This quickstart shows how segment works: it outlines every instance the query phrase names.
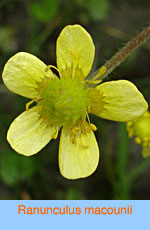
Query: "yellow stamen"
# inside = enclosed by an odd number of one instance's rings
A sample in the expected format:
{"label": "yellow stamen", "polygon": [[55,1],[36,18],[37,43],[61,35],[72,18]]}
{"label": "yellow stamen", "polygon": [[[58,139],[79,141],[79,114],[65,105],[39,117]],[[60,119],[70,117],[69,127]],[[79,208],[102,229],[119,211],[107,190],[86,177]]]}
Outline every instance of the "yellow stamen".
{"label": "yellow stamen", "polygon": [[94,131],[98,130],[97,129],[97,128],[94,124],[90,123],[90,128]]}
{"label": "yellow stamen", "polygon": [[133,135],[133,132],[131,131],[130,130],[128,135],[130,139]]}
{"label": "yellow stamen", "polygon": [[54,68],[52,69],[58,70],[56,71],[60,74],[59,75],[61,79],[62,75],[57,67],[56,67],[52,65],[48,65],[45,69],[46,73],[49,69]]}
{"label": "yellow stamen", "polygon": [[89,81],[91,80],[86,80],[86,81],[89,85],[92,84],[98,84],[102,82],[102,80],[93,80]]}
{"label": "yellow stamen", "polygon": [[104,66],[102,66],[99,71],[97,75],[96,73],[96,76],[90,81],[87,80],[88,84],[98,84],[102,82],[102,80],[101,79],[97,79],[99,78],[103,75],[104,75],[106,71],[106,67]]}
{"label": "yellow stamen", "polygon": [[52,138],[55,139],[58,137],[58,129],[55,134],[53,134]]}
{"label": "yellow stamen", "polygon": [[76,127],[72,129],[72,143],[75,144],[76,136],[80,134],[81,133],[81,129],[78,127]]}
{"label": "yellow stamen", "polygon": [[90,123],[90,119],[88,114],[86,110],[86,114],[89,125]]}
{"label": "yellow stamen", "polygon": [[103,74],[104,76],[104,74],[106,71],[106,67],[104,66],[102,66],[99,71],[95,78],[95,79],[101,77]]}
{"label": "yellow stamen", "polygon": [[97,130],[97,127],[95,125],[90,122],[90,119],[88,114],[86,110],[86,114],[89,125],[92,130],[95,131]]}
{"label": "yellow stamen", "polygon": [[143,147],[147,147],[149,144],[146,142],[144,142],[143,145]]}
{"label": "yellow stamen", "polygon": [[87,110],[89,114],[91,111],[91,106],[90,107],[89,105]]}
{"label": "yellow stamen", "polygon": [[135,141],[137,144],[141,144],[142,140],[138,137],[137,138],[136,136]]}
{"label": "yellow stamen", "polygon": [[81,130],[80,129],[79,127],[76,127],[72,129],[72,134],[76,136],[77,135],[79,134]]}
{"label": "yellow stamen", "polygon": [[31,104],[32,104],[38,100],[36,99],[34,99],[32,100],[26,104],[26,111],[28,111]]}
{"label": "yellow stamen", "polygon": [[127,127],[128,127],[132,126],[133,122],[130,121],[126,123]]}
{"label": "yellow stamen", "polygon": [[85,149],[89,148],[89,146],[80,144],[81,147]]}
{"label": "yellow stamen", "polygon": [[[81,132],[83,134],[87,133],[85,132],[90,128],[86,129],[86,125],[85,127],[84,122],[82,122],[78,124],[79,126],[80,127],[76,127],[72,129],[72,144],[76,144],[77,137],[79,142],[80,147],[84,148],[85,149],[89,148],[89,146],[84,144],[83,142],[82,144],[82,139],[80,138]],[[94,126],[94,128],[96,127],[92,124],[90,124]]]}

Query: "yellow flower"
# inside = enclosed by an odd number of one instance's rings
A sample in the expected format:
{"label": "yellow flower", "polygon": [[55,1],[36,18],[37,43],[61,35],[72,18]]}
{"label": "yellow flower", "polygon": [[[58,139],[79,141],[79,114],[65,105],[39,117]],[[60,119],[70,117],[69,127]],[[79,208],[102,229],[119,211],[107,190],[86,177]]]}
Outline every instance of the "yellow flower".
{"label": "yellow flower", "polygon": [[130,138],[134,136],[135,136],[135,142],[142,145],[142,154],[144,158],[149,157],[150,157],[150,112],[147,111],[144,115],[139,118],[132,121],[127,122],[127,130]]}
{"label": "yellow flower", "polygon": [[[22,52],[18,53],[8,60],[4,68],[3,75],[3,80],[8,89],[19,95],[32,99],[32,101],[27,104],[25,112],[15,119],[8,130],[7,139],[14,150],[23,155],[30,156],[40,151],[52,138],[56,139],[59,129],[62,127],[59,150],[59,165],[61,174],[65,177],[70,179],[74,179],[86,177],[93,173],[98,165],[99,157],[99,149],[93,131],[96,131],[96,126],[89,121],[88,113],[92,113],[103,118],[118,121],[126,121],[134,119],[142,115],[147,109],[147,104],[141,93],[138,90],[131,82],[124,80],[112,81],[101,84],[95,88],[90,87],[91,83],[85,80],[91,69],[93,62],[95,53],[95,49],[91,36],[79,25],[69,26],[63,29],[58,38],[56,50],[57,58],[57,68],[53,66],[47,66],[40,60],[36,57],[28,53]],[[55,75],[50,68],[54,68],[58,71],[60,78]],[[38,104],[30,109],[29,107],[34,101]],[[105,72],[105,67],[102,67],[99,74],[100,75]]]}

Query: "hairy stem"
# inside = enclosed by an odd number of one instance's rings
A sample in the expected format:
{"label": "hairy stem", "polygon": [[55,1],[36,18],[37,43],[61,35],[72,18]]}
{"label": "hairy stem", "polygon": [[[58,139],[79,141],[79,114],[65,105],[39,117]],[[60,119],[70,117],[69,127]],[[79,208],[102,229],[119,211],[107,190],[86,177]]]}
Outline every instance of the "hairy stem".
{"label": "hairy stem", "polygon": [[[149,37],[150,39],[150,25],[143,30],[135,37],[130,41],[123,47],[114,55],[107,61],[106,62],[104,65],[106,67],[106,71],[105,72],[100,78],[102,80],[104,79],[118,66],[138,47],[144,43]],[[99,79],[99,72],[101,68],[101,67],[88,79],[90,80],[95,79]]]}

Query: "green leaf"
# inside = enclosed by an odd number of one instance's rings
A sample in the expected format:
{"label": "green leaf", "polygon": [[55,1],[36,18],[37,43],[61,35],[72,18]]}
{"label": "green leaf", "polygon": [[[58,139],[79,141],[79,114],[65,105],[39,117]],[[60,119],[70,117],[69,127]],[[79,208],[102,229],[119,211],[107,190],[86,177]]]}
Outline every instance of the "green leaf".
{"label": "green leaf", "polygon": [[93,20],[104,20],[108,17],[110,5],[109,6],[109,1],[107,0],[89,0],[87,4],[88,9],[91,16]]}
{"label": "green leaf", "polygon": [[83,195],[81,191],[79,192],[75,187],[71,187],[71,189],[70,187],[66,193],[65,198],[67,200],[80,200],[84,199]]}
{"label": "green leaf", "polygon": [[14,185],[22,181],[22,180],[26,180],[30,178],[35,172],[37,167],[36,166],[36,161],[34,157],[25,157],[18,154],[12,151],[10,152],[4,152],[1,154],[0,163],[0,176],[4,182],[8,184],[9,185]]}
{"label": "green leaf", "polygon": [[83,8],[87,9],[91,17],[94,21],[103,20],[104,20],[108,17],[110,8],[109,0],[87,0],[85,4],[85,1],[83,0],[76,0],[78,5]]}
{"label": "green leaf", "polygon": [[56,14],[58,7],[59,0],[44,0],[40,2],[31,2],[29,8],[29,12],[31,15],[32,16],[39,21],[43,22],[47,22]]}
{"label": "green leaf", "polygon": [[5,54],[10,52],[14,52],[16,48],[16,43],[14,37],[14,30],[10,27],[0,27],[0,50]]}

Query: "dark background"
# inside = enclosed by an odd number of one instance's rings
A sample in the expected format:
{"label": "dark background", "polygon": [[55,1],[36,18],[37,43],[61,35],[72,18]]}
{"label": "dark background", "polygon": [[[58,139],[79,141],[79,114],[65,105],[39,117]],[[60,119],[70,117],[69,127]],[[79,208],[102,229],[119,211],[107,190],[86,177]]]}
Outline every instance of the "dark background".
{"label": "dark background", "polygon": [[[20,155],[13,151],[6,140],[6,134],[12,120],[25,110],[25,105],[29,100],[9,92],[0,78],[0,199],[98,199],[150,199],[150,188],[149,184],[150,176],[150,160],[142,158],[140,145],[135,144],[133,139],[128,139],[125,123],[114,122],[105,120],[92,116],[90,118],[92,123],[96,124],[97,128],[96,137],[100,147],[101,157],[100,162],[95,173],[87,178],[73,181],[65,179],[60,175],[58,164],[58,154],[59,138],[50,142],[41,152],[34,156],[28,158]],[[63,27],[69,24],[80,24],[90,33],[94,41],[96,48],[96,56],[93,71],[100,66],[142,29],[150,23],[150,1],[146,0],[85,0],[77,0],[73,1],[67,0],[45,0],[41,1],[29,0],[0,0],[0,72],[2,72],[4,65],[10,57],[19,51],[25,51],[33,54],[37,56],[47,64],[51,64],[56,65],[56,54],[55,50],[56,40]],[[119,67],[110,75],[108,80],[123,79],[127,79],[133,82],[143,94],[149,103],[150,75],[150,44],[148,42],[139,48]]]}

